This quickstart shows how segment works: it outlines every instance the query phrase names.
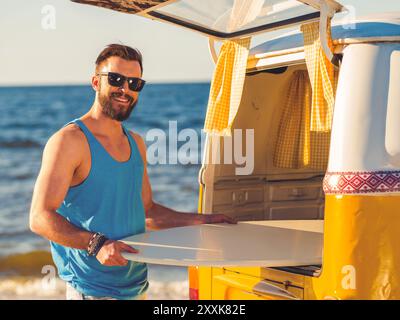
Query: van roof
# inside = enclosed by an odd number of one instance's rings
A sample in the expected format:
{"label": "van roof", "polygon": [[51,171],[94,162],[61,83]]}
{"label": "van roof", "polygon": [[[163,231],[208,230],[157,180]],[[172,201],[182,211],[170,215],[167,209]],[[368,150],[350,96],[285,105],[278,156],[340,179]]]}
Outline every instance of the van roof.
{"label": "van roof", "polygon": [[[373,38],[374,41],[385,38],[391,37],[399,37],[399,43],[400,41],[400,12],[388,13],[366,17],[358,19],[351,23],[347,23],[339,22],[332,25],[332,39],[337,42],[346,39],[363,39],[368,41],[368,38]],[[303,36],[301,32],[297,31],[265,42],[251,49],[249,56],[253,56],[270,52],[286,50],[303,47]]]}

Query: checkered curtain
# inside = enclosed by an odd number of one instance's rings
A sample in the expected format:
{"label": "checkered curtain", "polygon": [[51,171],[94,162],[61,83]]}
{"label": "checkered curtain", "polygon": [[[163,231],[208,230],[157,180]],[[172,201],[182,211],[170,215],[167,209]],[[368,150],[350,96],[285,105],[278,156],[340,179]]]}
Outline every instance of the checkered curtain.
{"label": "checkered curtain", "polygon": [[[301,26],[304,39],[304,46],[306,61],[311,83],[313,89],[312,98],[311,129],[312,131],[321,132],[328,132],[331,130],[334,104],[335,98],[335,67],[327,58],[322,48],[321,43],[319,29],[319,22],[306,24]],[[333,52],[333,45],[331,37],[331,23],[328,19],[328,44]]]}
{"label": "checkered curtain", "polygon": [[309,165],[310,161],[310,123],[312,90],[307,71],[299,70],[294,72],[291,78],[280,122],[273,160],[276,167],[297,169]]}
{"label": "checkered curtain", "polygon": [[241,99],[246,71],[249,50],[251,37],[237,40],[227,40],[223,42],[213,76],[210,92],[206,117],[205,122],[204,131],[208,133],[214,133],[222,135],[229,135],[232,124],[237,114]]}
{"label": "checkered curtain", "polygon": [[[334,67],[326,57],[322,49],[319,34],[319,22],[303,25],[301,28],[304,35],[305,52],[308,71],[296,71],[291,79],[280,123],[274,156],[274,166],[283,168],[297,169],[307,167],[319,170],[325,170],[328,162],[333,111],[338,74]],[[332,47],[331,36],[329,32],[328,37],[330,46]],[[330,31],[330,24],[327,29]]]}

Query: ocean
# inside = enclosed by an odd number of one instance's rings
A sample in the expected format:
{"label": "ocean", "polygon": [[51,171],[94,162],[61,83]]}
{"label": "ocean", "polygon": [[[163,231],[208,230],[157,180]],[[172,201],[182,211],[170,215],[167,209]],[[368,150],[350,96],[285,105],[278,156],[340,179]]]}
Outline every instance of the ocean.
{"label": "ocean", "polygon": [[[36,87],[0,87],[0,225],[0,299],[63,299],[64,284],[59,279],[50,291],[43,284],[43,271],[41,267],[48,260],[49,242],[29,231],[29,212],[34,184],[40,168],[42,152],[48,138],[68,122],[83,115],[89,110],[94,98],[94,90],[89,86],[38,86]],[[204,120],[209,90],[209,83],[195,83],[191,84],[148,84],[140,94],[138,103],[128,120],[124,122],[127,127],[145,137],[150,129],[160,129],[168,133],[169,121],[176,121],[178,131],[188,128],[193,129],[200,135]],[[150,164],[148,168],[155,201],[180,211],[193,212],[197,211],[198,187],[197,177],[200,167],[199,163],[185,164]],[[188,299],[187,268],[149,265],[150,290],[148,295],[149,299]],[[153,143],[145,140],[147,144]]]}

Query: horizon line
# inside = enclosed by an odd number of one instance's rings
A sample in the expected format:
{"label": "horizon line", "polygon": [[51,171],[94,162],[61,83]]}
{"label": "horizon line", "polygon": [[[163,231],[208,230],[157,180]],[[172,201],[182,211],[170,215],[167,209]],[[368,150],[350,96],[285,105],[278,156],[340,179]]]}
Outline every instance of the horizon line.
{"label": "horizon line", "polygon": [[[35,87],[50,87],[73,86],[91,86],[91,84],[89,83],[84,83],[80,82],[74,83],[70,83],[66,82],[68,83],[28,83],[24,84],[24,83],[20,84],[16,83],[16,84],[12,83],[8,84],[1,84],[0,82],[0,88],[12,88]],[[160,80],[162,81],[147,81],[147,85],[155,85],[176,84],[209,84],[212,82],[209,80],[170,80],[164,81]]]}

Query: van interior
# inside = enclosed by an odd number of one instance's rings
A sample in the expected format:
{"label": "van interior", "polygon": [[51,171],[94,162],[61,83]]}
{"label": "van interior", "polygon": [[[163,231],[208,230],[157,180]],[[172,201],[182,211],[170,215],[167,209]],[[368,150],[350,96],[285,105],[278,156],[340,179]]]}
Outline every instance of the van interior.
{"label": "van interior", "polygon": [[[323,166],[318,168],[310,166],[295,168],[284,168],[274,165],[274,154],[278,137],[280,133],[280,120],[283,115],[285,102],[288,97],[288,93],[293,74],[297,71],[307,72],[307,67],[305,63],[246,73],[242,98],[238,113],[231,129],[254,129],[254,168],[251,175],[237,175],[235,170],[238,166],[234,162],[230,164],[223,161],[225,144],[222,137],[211,136],[207,151],[211,153],[212,146],[216,144],[220,146],[220,164],[213,163],[204,165],[200,173],[200,183],[204,186],[202,208],[202,213],[221,213],[234,217],[239,221],[270,220],[324,220],[324,194],[322,186],[323,180],[328,163],[328,155],[325,155]],[[319,276],[321,266],[277,268],[287,272],[311,276]],[[325,133],[324,139],[311,139],[313,144],[330,143],[330,133]],[[243,144],[243,155],[246,149],[245,138],[242,138]],[[318,148],[311,147],[311,152],[318,152]],[[236,137],[232,135],[233,142]]]}

